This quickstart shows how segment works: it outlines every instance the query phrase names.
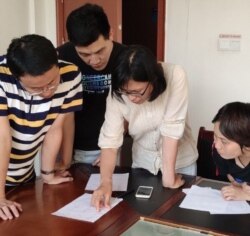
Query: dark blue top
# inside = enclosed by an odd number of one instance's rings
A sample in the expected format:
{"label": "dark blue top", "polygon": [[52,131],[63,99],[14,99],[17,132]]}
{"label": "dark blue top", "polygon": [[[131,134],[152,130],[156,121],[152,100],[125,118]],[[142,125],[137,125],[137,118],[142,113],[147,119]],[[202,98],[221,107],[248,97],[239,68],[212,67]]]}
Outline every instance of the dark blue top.
{"label": "dark blue top", "polygon": [[214,147],[213,152],[213,158],[217,168],[219,177],[220,177],[226,181],[228,181],[227,176],[227,174],[231,174],[236,181],[240,183],[241,182],[246,182],[250,183],[250,164],[249,164],[244,168],[239,167],[236,163],[235,160],[236,159],[225,159],[221,157],[218,153]]}

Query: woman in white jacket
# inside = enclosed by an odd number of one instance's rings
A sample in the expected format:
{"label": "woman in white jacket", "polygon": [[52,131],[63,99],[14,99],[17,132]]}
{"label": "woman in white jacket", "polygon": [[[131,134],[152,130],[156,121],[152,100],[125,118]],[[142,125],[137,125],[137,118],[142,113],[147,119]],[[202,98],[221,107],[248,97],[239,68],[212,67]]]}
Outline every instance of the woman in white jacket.
{"label": "woman in white jacket", "polygon": [[187,122],[188,92],[188,87],[185,73],[180,66],[163,63],[157,63],[156,59],[148,49],[142,46],[135,45],[129,47],[119,58],[117,66],[112,77],[112,89],[107,99],[107,105],[104,124],[103,124],[99,138],[99,145],[101,149],[100,165],[101,177],[101,182],[99,187],[93,194],[92,203],[98,210],[103,205],[109,207],[110,199],[112,192],[112,176],[116,162],[117,152],[123,141],[124,125],[124,121],[129,122],[128,131],[133,139],[132,157],[133,161],[132,168],[145,168],[155,175],[161,170],[162,174],[162,183],[164,187],[177,188],[183,185],[184,181],[179,173],[194,175],[196,174],[196,160],[198,156],[195,143],[192,137],[191,130]]}

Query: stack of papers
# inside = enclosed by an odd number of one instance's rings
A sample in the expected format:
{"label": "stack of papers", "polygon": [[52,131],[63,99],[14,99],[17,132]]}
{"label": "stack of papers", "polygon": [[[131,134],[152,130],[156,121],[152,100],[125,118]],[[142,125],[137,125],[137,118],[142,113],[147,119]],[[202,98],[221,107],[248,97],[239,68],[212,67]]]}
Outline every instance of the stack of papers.
{"label": "stack of papers", "polygon": [[86,193],[84,194],[65,206],[52,214],[52,215],[64,217],[79,220],[91,222],[95,222],[97,220],[109,211],[114,207],[120,202],[123,200],[121,199],[115,198],[111,198],[111,205],[110,209],[106,208],[101,208],[101,209],[98,213],[95,207],[91,206],[91,200],[92,194],[88,194]]}
{"label": "stack of papers", "polygon": [[183,208],[195,210],[206,211],[210,212],[210,214],[250,214],[250,208],[249,204],[245,201],[228,201],[224,200],[221,194],[221,190],[216,190],[209,187],[201,187],[194,185],[189,189],[185,189],[183,190],[186,194],[186,196],[180,205],[181,208]]}

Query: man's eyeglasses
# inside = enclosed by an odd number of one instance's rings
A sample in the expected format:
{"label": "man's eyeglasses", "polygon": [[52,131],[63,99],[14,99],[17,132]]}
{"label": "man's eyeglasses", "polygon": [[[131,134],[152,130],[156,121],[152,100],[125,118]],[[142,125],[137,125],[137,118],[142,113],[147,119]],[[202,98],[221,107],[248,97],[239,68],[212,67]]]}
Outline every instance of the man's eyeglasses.
{"label": "man's eyeglasses", "polygon": [[22,87],[28,92],[30,96],[36,96],[47,92],[51,90],[56,90],[60,83],[61,83],[60,79],[58,84],[58,82],[50,85],[48,85],[40,89],[41,88],[37,89],[32,89],[28,88],[21,83]]}
{"label": "man's eyeglasses", "polygon": [[127,91],[123,89],[119,89],[117,92],[120,94],[122,94],[128,96],[143,97],[146,92],[148,88],[150,83],[148,81],[148,83],[144,91],[140,93],[140,92],[133,91],[129,92],[131,91]]}
{"label": "man's eyeglasses", "polygon": [[57,88],[59,84],[55,85],[48,86],[38,91],[34,92],[30,92],[28,91],[31,96],[36,96],[41,94],[44,93],[48,92],[49,90],[53,90]]}

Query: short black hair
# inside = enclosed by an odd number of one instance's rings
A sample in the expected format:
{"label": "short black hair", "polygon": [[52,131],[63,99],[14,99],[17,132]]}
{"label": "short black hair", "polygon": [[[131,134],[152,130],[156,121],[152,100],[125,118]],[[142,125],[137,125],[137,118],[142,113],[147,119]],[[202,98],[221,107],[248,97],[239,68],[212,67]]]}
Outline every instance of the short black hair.
{"label": "short black hair", "polygon": [[220,108],[218,112],[215,116],[212,121],[213,123],[217,122],[221,123],[219,125],[219,129],[222,134],[228,139],[237,143],[242,147],[240,148],[246,147],[250,147],[250,103],[234,102],[225,105],[221,108]]}
{"label": "short black hair", "polygon": [[44,37],[39,35],[33,34],[29,34],[31,35],[26,35],[19,38],[16,38],[12,40],[7,50],[7,54],[6,56],[7,60],[7,64],[12,74],[18,79],[23,75],[28,74],[32,76],[36,76],[41,75],[50,70],[53,66],[58,65],[58,59],[56,50],[51,41]]}
{"label": "short black hair", "polygon": [[67,30],[68,38],[70,42],[77,46],[87,46],[96,41],[101,34],[105,39],[109,38],[110,29],[110,25],[106,14],[101,6],[94,4],[90,4],[88,3],[72,11],[69,15],[66,22],[66,26]]}
{"label": "short black hair", "polygon": [[153,89],[149,101],[152,101],[157,98],[160,94],[164,92],[167,86],[167,84],[161,64],[157,62],[157,60],[151,51],[147,48],[141,45],[129,45],[120,55],[117,61],[117,64],[112,75],[112,95],[114,95],[120,100],[122,100],[121,93],[120,95],[119,90],[123,88],[128,82],[130,80],[141,82],[149,82],[153,87]]}

